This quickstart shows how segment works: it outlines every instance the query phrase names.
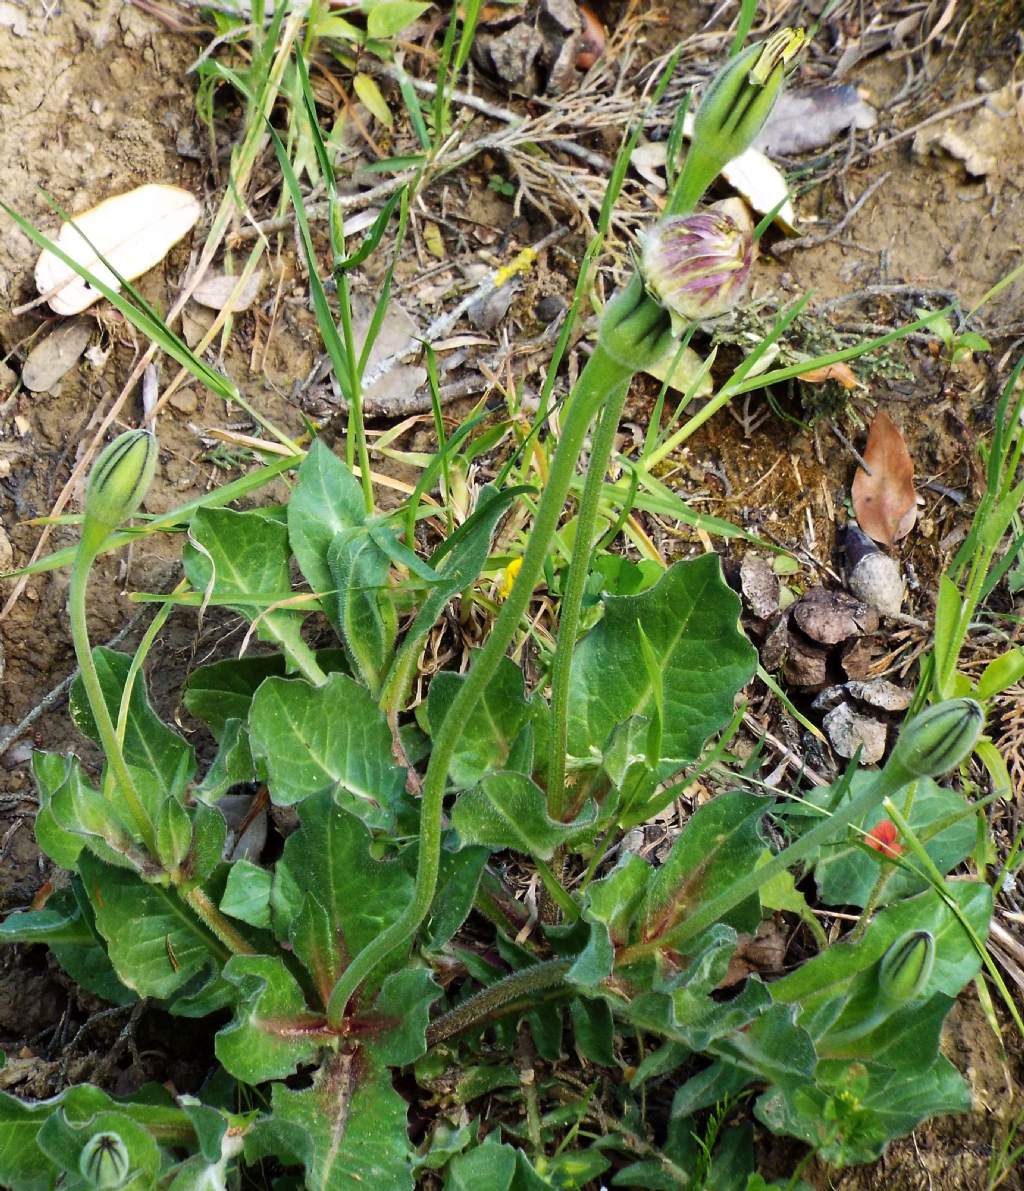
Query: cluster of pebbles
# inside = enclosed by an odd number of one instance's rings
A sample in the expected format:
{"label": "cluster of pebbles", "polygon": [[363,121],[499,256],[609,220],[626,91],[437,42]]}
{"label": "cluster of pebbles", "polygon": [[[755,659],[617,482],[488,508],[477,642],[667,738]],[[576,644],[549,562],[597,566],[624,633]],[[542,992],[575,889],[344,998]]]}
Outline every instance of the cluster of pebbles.
{"label": "cluster of pebbles", "polygon": [[777,674],[793,693],[810,696],[810,710],[822,715],[822,726],[836,754],[849,759],[860,749],[863,764],[873,764],[883,757],[891,730],[910,703],[913,692],[887,680],[870,676],[873,665],[886,650],[883,621],[899,614],[903,591],[899,568],[852,524],[847,531],[847,591],[813,587],[785,606],[783,587],[768,558],[750,553],[743,560],[733,580],[741,593],[745,608],[744,626],[757,644],[763,668]]}

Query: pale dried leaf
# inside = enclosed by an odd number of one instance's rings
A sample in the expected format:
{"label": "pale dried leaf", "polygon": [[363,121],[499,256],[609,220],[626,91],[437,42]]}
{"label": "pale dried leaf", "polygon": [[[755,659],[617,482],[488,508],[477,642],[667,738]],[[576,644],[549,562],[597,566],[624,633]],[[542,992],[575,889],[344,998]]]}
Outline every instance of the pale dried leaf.
{"label": "pale dried leaf", "polygon": [[260,269],[250,275],[241,286],[232,301],[232,296],[239,284],[240,276],[223,273],[210,275],[204,278],[192,293],[193,300],[205,307],[219,311],[225,309],[230,301],[230,313],[239,313],[245,311],[252,305],[259,293],[263,283],[264,273]]}
{"label": "pale dried leaf", "polygon": [[693,396],[698,397],[707,396],[711,393],[713,386],[709,371],[703,377],[699,376],[705,363],[697,353],[687,346],[673,367],[678,351],[678,345],[674,340],[668,351],[658,361],[644,369],[646,373],[680,394],[686,394],[695,381],[699,381]]}
{"label": "pale dried leaf", "polygon": [[90,317],[74,319],[60,325],[33,348],[26,360],[22,370],[22,381],[26,389],[33,392],[46,392],[55,386],[76,364],[84,352],[95,328],[95,324]]}
{"label": "pale dried leaf", "polygon": [[[112,289],[119,290],[120,284],[115,274],[102,263],[101,256],[126,280],[132,281],[160,262],[171,248],[194,226],[201,212],[200,204],[191,194],[177,187],[152,183],[110,198],[63,224],[55,242],[60,249]],[[55,255],[47,250],[40,255],[35,268],[35,282],[40,295],[55,292],[48,300],[51,309],[62,315],[77,314],[100,299],[102,295]]]}
{"label": "pale dried leaf", "polygon": [[665,170],[667,146],[666,142],[650,142],[637,145],[631,154],[630,163],[634,170],[657,191],[666,190]]}
{"label": "pale dried leaf", "polygon": [[916,493],[913,480],[914,466],[902,435],[887,413],[880,411],[875,417],[870,428],[863,459],[871,474],[859,468],[852,484],[852,502],[856,518],[862,530],[877,542],[890,545],[910,532],[916,520]]}
{"label": "pale dried leaf", "polygon": [[826,146],[850,129],[865,130],[873,128],[877,122],[875,110],[862,98],[856,88],[847,84],[828,84],[783,92],[754,143],[756,148],[769,155],[791,156]]}

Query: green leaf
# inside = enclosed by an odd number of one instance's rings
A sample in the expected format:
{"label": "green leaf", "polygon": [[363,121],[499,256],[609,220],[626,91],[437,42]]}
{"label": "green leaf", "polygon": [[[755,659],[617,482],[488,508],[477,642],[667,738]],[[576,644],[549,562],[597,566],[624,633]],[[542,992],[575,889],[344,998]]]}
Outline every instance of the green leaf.
{"label": "green leaf", "polygon": [[[739,877],[754,867],[764,844],[757,828],[767,808],[766,799],[736,791],[718,796],[699,808],[686,823],[662,866],[653,873],[643,905],[643,935],[644,939],[663,938],[668,945],[673,927],[684,920],[693,907],[722,893]],[[755,897],[728,916],[728,921],[739,929],[754,930],[760,920],[760,907]]]}
{"label": "green leaf", "polygon": [[435,578],[423,598],[416,616],[407,631],[400,650],[387,680],[386,697],[389,706],[398,706],[404,699],[418,660],[422,643],[437,621],[449,601],[475,581],[486,564],[494,529],[500,517],[513,501],[526,489],[520,486],[498,492],[488,484],[481,490],[474,513],[432,554],[429,564]]}
{"label": "green leaf", "polygon": [[215,1045],[216,1057],[230,1074],[245,1083],[254,1085],[268,1080],[284,1078],[294,1073],[300,1065],[314,1061],[319,1049],[332,1038],[322,1014],[310,1013],[299,984],[279,956],[236,956],[232,957],[223,969],[224,978],[238,989],[236,1018],[216,1034]]}
{"label": "green leaf", "polygon": [[[762,906],[772,910],[787,911],[800,917],[814,936],[820,948],[824,949],[828,944],[827,937],[817,917],[811,910],[804,895],[796,888],[796,880],[791,872],[784,870],[765,882],[759,889],[759,895]],[[757,867],[761,867],[770,861],[773,855],[770,850],[764,849],[757,859]]]}
{"label": "green leaf", "polygon": [[[421,932],[425,951],[440,951],[455,934],[472,910],[484,867],[490,852],[484,848],[463,847],[459,852],[442,847],[438,884],[430,914]],[[410,864],[416,859],[416,849],[411,848],[402,853],[403,860],[408,856]]]}
{"label": "green leaf", "polygon": [[[285,658],[279,653],[225,659],[196,669],[189,675],[183,695],[183,702],[190,713],[205,723],[217,740],[221,741],[230,719],[247,720],[253,696],[266,677],[286,675]],[[345,654],[339,649],[318,650],[315,657],[324,672],[347,671]]]}
{"label": "green leaf", "polygon": [[799,1087],[812,1081],[817,1064],[817,1057],[811,1036],[796,1023],[796,1014],[793,1006],[775,1004],[750,1022],[713,1041],[709,1048],[712,1053],[766,1081],[779,1085]]}
{"label": "green leaf", "polygon": [[80,764],[77,758],[63,756],[59,754],[34,751],[32,755],[32,771],[39,797],[39,808],[36,815],[35,832],[38,845],[54,863],[67,870],[74,870],[78,856],[84,844],[83,837],[62,827],[53,814],[52,800],[68,781],[81,782]]}
{"label": "green leaf", "polygon": [[251,622],[257,622],[256,633],[260,639],[277,643],[288,652],[303,652],[306,648],[300,636],[303,613],[282,608],[267,612],[268,607],[290,597],[292,591],[289,569],[288,530],[284,524],[257,511],[240,512],[222,508],[201,508],[193,515],[189,529],[189,541],[182,552],[185,575],[196,590],[227,605]]}
{"label": "green leaf", "polygon": [[226,914],[261,929],[269,929],[271,923],[270,904],[272,872],[245,859],[240,859],[231,864],[224,892],[220,901],[220,909]]}
{"label": "green leaf", "polygon": [[846,1165],[876,1161],[890,1139],[910,1133],[924,1118],[942,1113],[971,1111],[971,1095],[961,1076],[946,1058],[940,1056],[926,1071],[908,1071],[838,1060],[820,1062],[814,1086],[770,1088],[755,1104],[755,1113],[773,1132],[795,1136],[815,1147],[820,1159],[831,1164]]}
{"label": "green leaf", "polygon": [[193,791],[195,797],[205,804],[212,806],[235,786],[257,780],[257,771],[252,755],[247,722],[231,718],[226,722],[219,748],[203,780]]}
{"label": "green leaf", "polygon": [[370,37],[384,39],[392,37],[413,22],[430,7],[430,3],[421,3],[416,0],[382,0],[370,9],[367,20],[367,31]]}
{"label": "green leaf", "polygon": [[[83,838],[89,849],[110,864],[139,870],[149,863],[138,847],[138,833],[118,785],[112,781],[107,788],[107,797],[84,782],[80,768],[75,765],[69,769],[67,780],[55,791],[50,803],[54,824],[64,832]],[[141,800],[152,818],[156,816],[166,795],[158,777],[149,770],[128,766]]]}
{"label": "green leaf", "polygon": [[110,866],[84,851],[79,859],[79,868],[85,889],[95,912],[97,930],[106,942],[110,959],[119,979],[141,996],[168,997],[211,963],[211,939],[170,889],[145,882],[128,870]]}
{"label": "green leaf", "polygon": [[119,981],[112,967],[105,948],[95,929],[90,906],[82,893],[80,880],[76,879],[70,888],[59,890],[50,897],[44,910],[13,912],[0,925],[0,942],[40,943],[49,946],[57,962],[82,988],[114,1004],[125,1005],[137,1000],[134,994]]}
{"label": "green leaf", "polygon": [[52,1191],[62,1170],[38,1146],[38,1135],[42,1126],[55,1110],[62,1097],[30,1104],[24,1102],[0,1090],[0,1185],[13,1191]]}
{"label": "green leaf", "polygon": [[[935,961],[928,983],[918,994],[924,999],[938,993],[954,998],[979,969],[981,961],[967,933],[954,913],[932,888],[890,906],[876,915],[864,936],[857,942],[840,942],[770,985],[773,1000],[785,1003],[799,1002],[805,1014],[817,1009],[828,1000],[846,995],[855,977],[877,964],[891,944],[909,931],[928,930],[935,939]],[[985,939],[992,908],[992,891],[986,884],[947,880],[944,895],[956,903],[980,939]]]}
{"label": "green leaf", "polygon": [[397,630],[397,613],[389,593],[387,580],[392,561],[365,529],[359,527],[339,533],[328,549],[328,562],[337,594],[337,618],[345,643],[361,677],[374,695],[378,693],[393,652]]}
{"label": "green leaf", "polygon": [[592,883],[588,890],[583,913],[584,920],[592,924],[590,940],[568,973],[569,980],[584,987],[595,987],[611,974],[615,948],[630,941],[633,925],[643,903],[652,869],[648,863],[634,853],[626,853],[607,876]]}
{"label": "green leaf", "polygon": [[[501,662],[479,701],[468,713],[449,768],[449,780],[455,788],[468,788],[493,771],[504,768],[517,739],[533,713],[524,693],[524,674],[507,656]],[[435,676],[428,689],[427,718],[431,736],[436,736],[452,702],[465,680],[465,675],[443,670]]]}
{"label": "green leaf", "polygon": [[[321,970],[338,971],[396,919],[412,898],[413,880],[400,862],[373,860],[370,854],[371,835],[359,819],[334,805],[327,790],[304,800],[298,807],[300,828],[289,836],[276,867],[272,895],[272,910],[277,937],[286,937],[302,908],[307,895],[313,895],[327,915],[331,955],[321,957],[310,969],[316,982]],[[397,953],[392,962],[401,963],[404,957]]]}
{"label": "green leaf", "polygon": [[448,1165],[443,1191],[509,1191],[516,1171],[516,1149],[501,1142],[496,1133],[492,1133],[477,1147],[463,1154],[455,1156]]}
{"label": "green leaf", "polygon": [[330,1055],[316,1074],[311,1088],[298,1091],[276,1082],[272,1087],[271,1114],[257,1125],[246,1139],[246,1157],[251,1161],[263,1156],[279,1157],[281,1153],[297,1155],[305,1167],[305,1187],[310,1191],[352,1191],[356,1188],[413,1191],[413,1152],[407,1136],[407,1106],[392,1086],[388,1069],[347,1051]]}
{"label": "green leaf", "polygon": [[641,630],[660,666],[665,709],[658,777],[665,779],[698,756],[707,738],[730,721],[735,695],[753,675],[757,654],[738,629],[739,599],[723,581],[717,556],[711,554],[673,565],[653,588],[638,595],[606,598],[603,619],[576,646],[572,663],[569,708],[569,753],[585,761],[601,755],[616,727],[633,716],[655,716],[654,692],[641,648]]}
{"label": "green leaf", "polygon": [[367,1050],[377,1061],[388,1066],[409,1066],[426,1052],[426,1034],[431,1005],[443,992],[428,970],[407,968],[390,974],[385,980],[369,1014],[359,1018],[359,1030],[368,1030]]}
{"label": "green leaf", "polygon": [[[195,756],[192,747],[158,717],[149,703],[144,676],[140,672],[135,679],[129,704],[123,746],[126,761],[131,765],[149,772],[158,780],[164,793],[179,797],[195,772]],[[92,651],[106,705],[113,722],[117,724],[122,696],[132,662],[131,655],[96,646]],[[69,702],[72,717],[79,730],[96,743],[100,743],[98,730],[80,677],[72,685]]]}
{"label": "green leaf", "polygon": [[[345,530],[364,523],[366,515],[360,483],[343,462],[319,439],[315,439],[297,472],[296,481],[287,506],[288,532],[292,550],[306,579],[315,593],[327,593],[333,589],[333,581],[327,557],[329,547],[337,535]],[[325,601],[325,608],[331,608],[331,601]]]}
{"label": "green leaf", "polygon": [[[825,849],[817,862],[814,872],[820,898],[825,904],[865,906],[883,868],[890,874],[882,891],[880,904],[886,904],[918,892],[928,886],[928,879],[911,868],[896,868],[879,854],[867,848],[861,835],[855,834],[851,840]],[[975,820],[961,795],[925,778],[916,783],[908,821],[939,871],[946,874],[969,855],[974,845],[976,834]],[[862,771],[855,774],[839,806],[863,792],[873,779],[871,772]],[[867,832],[888,817],[880,806],[862,825]],[[930,830],[945,819],[950,824],[934,834]]]}
{"label": "green leaf", "polygon": [[285,675],[284,656],[276,654],[226,659],[198,668],[189,675],[183,694],[184,705],[193,716],[205,722],[216,739],[221,740],[231,719],[246,721],[253,696],[265,677]]}
{"label": "green leaf", "polygon": [[386,127],[390,128],[393,124],[393,117],[389,107],[377,83],[373,77],[364,73],[358,73],[353,80],[353,86],[358,97],[375,118]]}
{"label": "green leaf", "polygon": [[495,849],[509,848],[544,860],[550,859],[557,848],[588,836],[596,820],[596,806],[589,804],[577,819],[568,824],[558,822],[548,817],[545,794],[529,778],[514,772],[494,772],[483,778],[475,788],[460,795],[452,811],[452,823],[463,843],[483,845]]}
{"label": "green leaf", "polygon": [[262,684],[252,702],[249,720],[253,755],[266,764],[272,800],[278,805],[289,805],[329,787],[337,801],[373,827],[386,828],[393,824],[396,804],[404,789],[404,772],[393,764],[391,735],[384,717],[365,688],[343,674],[331,674],[324,685],[314,688],[304,681],[269,678]]}

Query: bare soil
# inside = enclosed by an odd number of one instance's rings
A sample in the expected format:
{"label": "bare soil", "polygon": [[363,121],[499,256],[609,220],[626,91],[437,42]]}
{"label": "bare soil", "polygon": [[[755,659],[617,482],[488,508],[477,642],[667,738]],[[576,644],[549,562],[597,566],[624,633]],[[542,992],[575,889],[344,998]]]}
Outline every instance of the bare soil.
{"label": "bare soil", "polygon": [[[885,407],[905,433],[921,485],[931,479],[964,495],[962,506],[928,491],[918,529],[899,549],[917,582],[905,610],[930,625],[936,577],[948,561],[980,488],[974,444],[990,425],[998,386],[1024,326],[1020,280],[986,307],[982,322],[997,349],[984,361],[953,370],[923,337],[899,353],[900,370],[848,398],[836,385],[777,394],[784,410],[809,428],[772,416],[758,424],[719,414],[678,458],[672,481],[700,509],[727,518],[800,554],[806,582],[834,582],[836,512],[847,498],[855,462],[842,437],[863,445],[863,427],[875,407]],[[46,230],[56,225],[43,193],[72,212],[145,182],[175,183],[202,197],[209,215],[219,195],[201,145],[189,69],[203,43],[118,0],[67,0],[55,5],[28,0],[21,29],[0,27],[0,197]],[[967,310],[1017,264],[1024,239],[1024,134],[1019,116],[1001,121],[992,170],[973,179],[957,159],[916,155],[909,138],[851,163],[800,202],[805,245],[792,251],[770,232],[753,294],[786,300],[812,289],[817,305],[874,287],[910,285],[955,292]],[[30,348],[58,322],[44,307],[14,316],[10,309],[33,299],[34,247],[4,216],[0,225],[0,474],[0,567],[8,540],[17,566],[28,558],[40,532],[26,521],[49,513],[81,450],[145,347],[110,309],[97,314],[93,344],[101,349],[46,394],[7,393]],[[128,1014],[95,1017],[104,1007],[74,987],[40,948],[0,949],[0,1045],[10,1058],[0,1084],[30,1098],[50,1094],[69,1081],[96,1077],[121,1092],[155,1077],[186,1091],[200,1080],[209,1051],[207,1036],[149,1012],[127,1033]],[[944,1049],[971,1082],[976,1107],[971,1117],[938,1119],[892,1147],[876,1166],[839,1173],[814,1168],[803,1175],[819,1188],[951,1191],[985,1187],[992,1139],[1024,1103],[1024,1054],[1008,1023],[1000,1044],[970,993],[950,1019]],[[304,409],[288,395],[314,362],[315,336],[292,243],[286,242],[272,262],[286,299],[270,329],[263,314],[241,316],[222,364],[250,400],[290,434],[302,432]],[[0,625],[6,672],[0,698],[0,735],[35,707],[74,668],[65,609],[67,576],[59,571],[33,577]],[[47,880],[59,880],[34,847],[30,747],[88,753],[59,698],[0,759],[0,913],[28,905]],[[161,466],[147,506],[167,510],[235,474],[211,463],[205,429],[239,424],[214,396],[192,386],[160,413]],[[1012,75],[1011,34],[982,5],[966,43],[953,52],[937,83],[893,115],[891,134],[1002,87]],[[440,186],[439,210],[468,196],[466,235],[483,260],[540,238],[548,227],[536,209],[515,214],[508,200],[488,189],[488,176],[502,161],[484,159]],[[153,540],[96,573],[89,617],[94,642],[112,638],[137,610],[127,591],[166,591],[176,580],[179,543]],[[155,649],[147,670],[158,709],[194,729],[176,706],[181,682],[194,661],[238,641],[232,621],[213,616],[198,633],[194,617],[182,612]],[[584,239],[576,231],[546,255],[516,297],[505,325],[511,338],[542,335],[541,298],[570,295]],[[889,109],[905,82],[905,58],[888,51],[860,63],[853,73],[888,125]],[[912,316],[918,296],[899,291],[870,294],[839,308],[849,325],[888,328]],[[646,26],[648,57],[662,52],[712,14],[712,7],[675,5]],[[190,263],[188,240],[138,283],[149,302],[169,308]],[[398,293],[412,305],[423,295],[417,277],[437,262],[419,252],[397,270]],[[652,387],[639,383],[628,416],[642,427],[650,413]],[[765,1160],[791,1169],[794,1153],[765,1138]],[[977,107],[948,118],[952,127],[979,135]],[[910,628],[891,644],[910,661],[922,633]],[[859,198],[878,184],[838,237],[826,238]],[[72,544],[74,530],[56,527],[49,548]],[[595,150],[615,151],[611,134],[590,139]],[[140,398],[123,411],[127,424],[141,417]],[[601,15],[613,22],[626,6],[606,5]],[[829,149],[838,168],[847,149]],[[1024,1187],[1018,1172],[1002,1185]]]}

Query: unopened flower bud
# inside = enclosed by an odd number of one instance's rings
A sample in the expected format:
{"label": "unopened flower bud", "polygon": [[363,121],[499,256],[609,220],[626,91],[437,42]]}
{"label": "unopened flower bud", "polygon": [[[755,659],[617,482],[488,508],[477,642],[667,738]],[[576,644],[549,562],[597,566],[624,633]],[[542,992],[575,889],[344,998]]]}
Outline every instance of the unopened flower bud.
{"label": "unopened flower bud", "polygon": [[878,977],[879,996],[893,1009],[916,999],[922,992],[931,974],[935,956],[935,943],[933,935],[925,930],[910,931],[889,947],[881,960]]}
{"label": "unopened flower bud", "polygon": [[954,768],[970,756],[979,738],[984,722],[984,713],[979,703],[969,697],[945,700],[928,708],[906,723],[901,730],[886,769],[908,781],[922,777],[937,777]]}
{"label": "unopened flower bud", "polygon": [[727,162],[744,152],[754,141],[767,119],[778,96],[790,63],[803,46],[806,38],[802,30],[784,29],[730,59],[714,78],[703,96],[695,117],[692,144],[681,175],[669,202],[669,212],[690,212]]}
{"label": "unopened flower bud", "polygon": [[89,1186],[99,1189],[109,1189],[121,1187],[129,1175],[130,1160],[127,1148],[120,1135],[110,1132],[96,1133],[81,1150],[79,1161],[80,1174],[88,1181]]}
{"label": "unopened flower bud", "polygon": [[110,531],[129,518],[137,511],[153,478],[157,459],[157,445],[155,437],[147,430],[133,430],[120,435],[101,453],[90,474],[85,500],[84,511],[86,524]]}
{"label": "unopened flower bud", "polygon": [[754,255],[753,228],[745,207],[739,200],[728,200],[687,215],[671,216],[661,221],[648,232],[643,244],[642,269],[648,289],[670,312],[675,320],[687,323],[713,318],[735,307],[746,291]]}

